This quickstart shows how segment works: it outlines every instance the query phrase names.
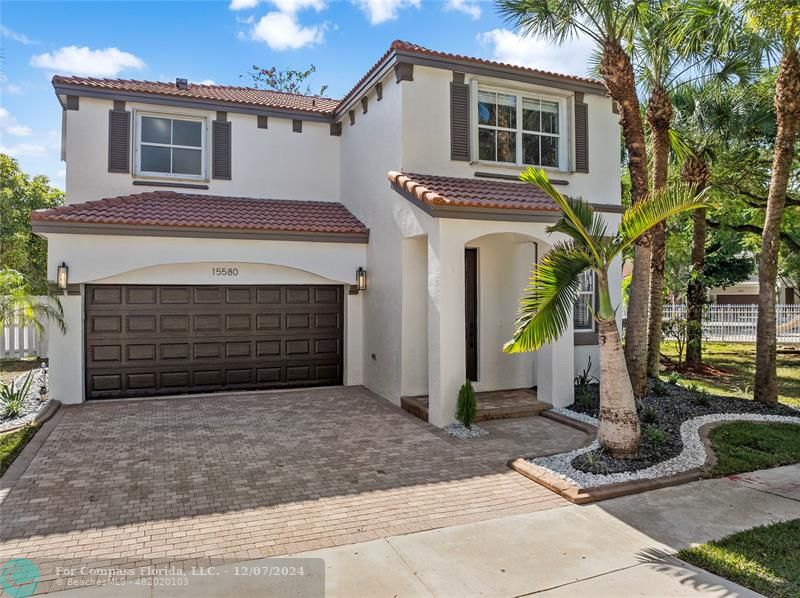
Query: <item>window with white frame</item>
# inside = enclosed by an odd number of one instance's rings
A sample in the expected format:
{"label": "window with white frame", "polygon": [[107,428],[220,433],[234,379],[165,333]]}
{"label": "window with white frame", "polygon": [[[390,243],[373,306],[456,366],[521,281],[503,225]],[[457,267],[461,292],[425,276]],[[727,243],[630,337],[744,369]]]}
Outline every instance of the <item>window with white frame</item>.
{"label": "window with white frame", "polygon": [[477,102],[477,140],[478,160],[519,165],[531,165],[563,169],[566,146],[563,138],[564,128],[564,104],[562,99],[539,97],[528,94],[508,93],[479,88]]}
{"label": "window with white frame", "polygon": [[137,114],[137,145],[136,152],[137,174],[149,176],[161,176],[181,178],[205,178],[206,164],[205,154],[206,148],[205,119],[149,114]]}
{"label": "window with white frame", "polygon": [[580,274],[579,283],[579,287],[573,313],[573,325],[575,330],[594,330],[593,312],[595,305],[595,276],[593,271],[586,270]]}

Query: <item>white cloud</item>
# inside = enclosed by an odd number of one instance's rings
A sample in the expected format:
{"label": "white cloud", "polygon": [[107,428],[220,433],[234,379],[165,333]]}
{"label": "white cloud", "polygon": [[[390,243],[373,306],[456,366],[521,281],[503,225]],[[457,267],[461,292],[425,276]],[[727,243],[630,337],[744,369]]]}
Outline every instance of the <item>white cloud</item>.
{"label": "white cloud", "polygon": [[[293,14],[301,10],[312,8],[317,11],[323,10],[326,6],[325,0],[267,0],[272,4],[281,12]],[[254,8],[265,0],[231,0],[229,7],[232,10],[241,10]]]}
{"label": "white cloud", "polygon": [[324,0],[271,0],[272,2],[279,11],[285,13],[293,14],[299,11],[311,8],[318,12],[326,8],[326,4]]}
{"label": "white cloud", "polygon": [[27,45],[37,43],[21,33],[16,32],[9,28],[5,26],[0,26],[0,37],[4,37],[23,44]]}
{"label": "white cloud", "polygon": [[26,137],[31,135],[32,131],[29,127],[22,125],[10,114],[8,110],[3,107],[0,107],[0,132],[19,137]]}
{"label": "white cloud", "polygon": [[299,23],[295,15],[282,12],[269,12],[258,20],[251,30],[252,39],[265,42],[271,49],[279,51],[298,49],[307,46],[321,43],[324,38],[325,25],[303,26]]}
{"label": "white cloud", "polygon": [[100,77],[115,77],[122,71],[128,69],[140,69],[144,67],[144,62],[136,56],[113,47],[104,49],[93,50],[87,47],[67,46],[50,53],[35,55],[30,60],[31,66],[69,74]]}
{"label": "white cloud", "polygon": [[217,84],[214,80],[210,79],[206,79],[197,83],[197,84],[202,85],[217,85]]}
{"label": "white cloud", "polygon": [[481,9],[476,1],[464,0],[447,0],[445,4],[445,10],[462,12],[470,16],[475,20],[479,19],[481,15]]}
{"label": "white cloud", "polygon": [[44,146],[40,144],[24,143],[10,146],[0,146],[0,153],[5,153],[17,159],[27,157],[40,157],[45,155],[47,150]]}
{"label": "white cloud", "polygon": [[478,35],[479,42],[492,47],[494,60],[501,62],[530,67],[559,73],[586,76],[589,66],[589,59],[593,50],[593,41],[582,38],[569,41],[559,46],[534,37],[523,37],[507,29],[495,29]]}
{"label": "white cloud", "polygon": [[419,8],[420,4],[420,0],[354,0],[357,6],[361,8],[368,16],[371,24],[376,25],[387,21],[396,19],[400,10],[410,7]]}
{"label": "white cloud", "polygon": [[22,86],[12,83],[6,82],[0,84],[3,91],[10,94],[19,95],[23,93],[23,89]]}

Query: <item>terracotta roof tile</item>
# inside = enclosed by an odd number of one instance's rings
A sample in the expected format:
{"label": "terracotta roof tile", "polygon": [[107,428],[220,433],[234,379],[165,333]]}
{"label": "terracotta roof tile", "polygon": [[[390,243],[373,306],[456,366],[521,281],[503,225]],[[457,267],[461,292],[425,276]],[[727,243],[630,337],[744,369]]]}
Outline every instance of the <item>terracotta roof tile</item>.
{"label": "terracotta roof tile", "polygon": [[55,75],[53,79],[53,85],[67,85],[126,92],[141,93],[205,100],[227,103],[244,104],[268,108],[274,108],[328,114],[332,113],[340,101],[335,99],[242,87],[189,83],[187,90],[180,89],[173,83],[117,79],[102,79],[83,77]]}
{"label": "terracotta roof tile", "polygon": [[401,40],[395,40],[387,51],[348,92],[341,101],[341,105],[345,104],[361,86],[380,66],[392,52],[399,51],[445,59],[463,61],[492,66],[504,67],[527,73],[568,80],[594,85],[605,89],[603,82],[592,78],[563,74],[527,67],[456,54],[437,51],[426,48],[422,46]]}
{"label": "terracotta roof tile", "polygon": [[225,103],[250,105],[258,107],[281,109],[329,115],[348,102],[365,81],[370,77],[389,56],[396,52],[412,53],[420,55],[513,69],[521,72],[574,81],[603,87],[602,82],[595,79],[557,73],[456,54],[436,51],[403,40],[395,40],[379,60],[371,67],[342,100],[234,86],[208,85],[190,83],[186,90],[178,89],[175,83],[117,79],[102,79],[85,77],[57,75],[53,77],[53,85],[78,86],[113,91],[150,94],[204,100]]}
{"label": "terracotta roof tile", "polygon": [[366,234],[369,230],[340,203],[332,202],[259,199],[193,194],[165,191],[155,191],[68,205],[46,210],[31,212],[31,220],[40,222],[131,225],[221,229],[354,234]]}
{"label": "terracotta roof tile", "polygon": [[390,171],[387,177],[397,190],[405,192],[415,199],[430,206],[444,206],[498,209],[521,209],[541,211],[559,211],[556,203],[535,185],[518,182],[507,182],[479,179],[471,179]]}

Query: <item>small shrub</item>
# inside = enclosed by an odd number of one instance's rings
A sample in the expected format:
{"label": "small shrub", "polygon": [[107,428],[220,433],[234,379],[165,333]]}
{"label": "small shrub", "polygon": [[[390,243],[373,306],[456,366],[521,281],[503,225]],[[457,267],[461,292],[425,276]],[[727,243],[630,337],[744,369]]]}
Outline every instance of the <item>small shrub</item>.
{"label": "small shrub", "polygon": [[583,408],[589,408],[591,404],[591,396],[587,387],[580,386],[576,386],[575,391],[575,403]]}
{"label": "small shrub", "polygon": [[3,415],[8,418],[16,418],[22,413],[23,405],[26,398],[32,382],[32,375],[30,372],[21,385],[15,387],[14,383],[8,384],[4,384],[0,390],[0,405],[2,405]]}
{"label": "small shrub", "polygon": [[701,389],[698,395],[695,397],[694,402],[699,406],[709,406],[709,398],[708,393],[706,389]]}
{"label": "small shrub", "polygon": [[590,451],[581,455],[578,464],[583,470],[587,470],[593,474],[604,475],[608,473],[608,467],[602,459],[603,454],[601,449],[594,451]]}
{"label": "small shrub", "polygon": [[457,411],[456,418],[469,430],[477,414],[477,402],[475,392],[470,380],[467,380],[462,386],[459,391],[457,406]]}
{"label": "small shrub", "polygon": [[735,396],[739,398],[746,399],[751,399],[753,395],[753,390],[750,385],[746,385],[741,387],[737,386],[733,388]]}
{"label": "small shrub", "polygon": [[680,379],[680,375],[676,372],[675,373],[674,371],[669,373],[667,379],[668,383],[672,385],[676,385],[679,383]]}
{"label": "small shrub", "polygon": [[656,378],[653,383],[652,389],[655,396],[666,396],[668,393],[668,389],[666,384],[660,379]]}
{"label": "small shrub", "polygon": [[641,412],[641,421],[645,423],[652,424],[657,423],[659,419],[657,412],[653,408],[648,406],[644,408]]}
{"label": "small shrub", "polygon": [[641,412],[645,407],[645,405],[642,399],[635,398],[634,401],[637,412]]}
{"label": "small shrub", "polygon": [[588,389],[589,384],[597,380],[595,377],[590,374],[592,366],[591,355],[588,359],[587,365],[575,378],[575,387],[583,387]]}
{"label": "small shrub", "polygon": [[663,445],[666,441],[666,433],[660,428],[653,426],[647,428],[646,435],[651,444],[656,445]]}
{"label": "small shrub", "polygon": [[692,382],[689,384],[684,386],[685,389],[692,393],[696,394],[700,392],[700,389],[696,382]]}

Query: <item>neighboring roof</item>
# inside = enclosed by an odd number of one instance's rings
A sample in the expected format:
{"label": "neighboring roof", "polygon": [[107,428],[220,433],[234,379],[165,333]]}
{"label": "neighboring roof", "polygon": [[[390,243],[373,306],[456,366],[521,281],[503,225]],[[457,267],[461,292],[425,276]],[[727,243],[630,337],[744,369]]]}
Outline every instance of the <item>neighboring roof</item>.
{"label": "neighboring roof", "polygon": [[31,216],[35,231],[37,223],[69,225],[112,225],[128,227],[164,227],[180,229],[199,229],[254,232],[269,231],[331,235],[368,236],[368,229],[340,203],[332,202],[260,199],[194,194],[166,191],[156,191],[67,205],[51,209],[34,211]]}
{"label": "neighboring roof", "polygon": [[552,212],[558,213],[559,209],[556,203],[536,186],[519,182],[507,182],[428,175],[390,171],[388,177],[393,186],[407,197],[430,207],[447,207],[524,210]]}
{"label": "neighboring roof", "polygon": [[54,86],[77,86],[103,90],[133,93],[141,93],[190,99],[206,100],[224,103],[242,104],[260,107],[328,114],[332,113],[340,101],[335,99],[242,87],[189,83],[187,89],[180,89],[173,83],[117,79],[102,79],[83,77],[55,75],[52,81]]}
{"label": "neighboring roof", "polygon": [[242,87],[189,83],[187,89],[179,89],[175,83],[117,79],[102,79],[72,76],[54,75],[52,82],[55,88],[87,88],[100,92],[115,92],[135,94],[149,94],[187,100],[194,100],[269,109],[296,111],[326,116],[332,115],[344,107],[390,58],[404,57],[413,62],[412,58],[452,62],[456,66],[478,65],[483,67],[499,69],[506,73],[513,73],[557,81],[571,82],[603,93],[605,88],[601,81],[585,77],[562,74],[472,57],[432,50],[418,45],[400,40],[395,40],[384,54],[346,95],[342,100]]}

